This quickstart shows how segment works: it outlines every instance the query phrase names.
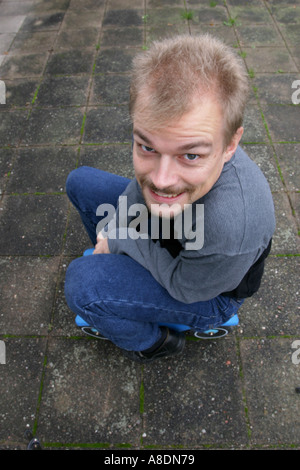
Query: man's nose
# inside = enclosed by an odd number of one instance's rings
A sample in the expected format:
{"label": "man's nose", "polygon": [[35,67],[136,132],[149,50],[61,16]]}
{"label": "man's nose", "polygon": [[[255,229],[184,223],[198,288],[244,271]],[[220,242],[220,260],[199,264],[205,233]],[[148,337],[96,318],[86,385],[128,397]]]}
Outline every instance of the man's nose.
{"label": "man's nose", "polygon": [[178,182],[178,178],[176,170],[176,164],[172,156],[162,154],[159,158],[155,167],[153,170],[151,177],[152,182],[157,188],[162,190],[169,187],[176,185]]}

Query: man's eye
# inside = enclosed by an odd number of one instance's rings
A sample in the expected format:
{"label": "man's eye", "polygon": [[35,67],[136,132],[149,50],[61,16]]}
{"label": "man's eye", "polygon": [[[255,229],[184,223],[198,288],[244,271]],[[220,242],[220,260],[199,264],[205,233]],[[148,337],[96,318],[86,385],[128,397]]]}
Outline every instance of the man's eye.
{"label": "man's eye", "polygon": [[198,159],[199,157],[199,155],[193,154],[186,154],[182,157],[184,157],[184,159],[190,161],[194,161]]}
{"label": "man's eye", "polygon": [[142,150],[145,152],[155,152],[155,149],[152,148],[144,145],[141,145]]}

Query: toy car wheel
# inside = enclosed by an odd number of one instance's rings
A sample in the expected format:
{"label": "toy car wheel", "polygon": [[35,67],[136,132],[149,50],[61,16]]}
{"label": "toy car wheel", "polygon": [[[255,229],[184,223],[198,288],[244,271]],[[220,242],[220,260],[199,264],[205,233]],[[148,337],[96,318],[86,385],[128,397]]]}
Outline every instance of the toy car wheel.
{"label": "toy car wheel", "polygon": [[194,336],[199,339],[203,339],[207,340],[223,338],[224,337],[228,334],[230,330],[229,328],[219,327],[217,328],[216,328],[201,332],[202,331],[196,331],[194,332]]}

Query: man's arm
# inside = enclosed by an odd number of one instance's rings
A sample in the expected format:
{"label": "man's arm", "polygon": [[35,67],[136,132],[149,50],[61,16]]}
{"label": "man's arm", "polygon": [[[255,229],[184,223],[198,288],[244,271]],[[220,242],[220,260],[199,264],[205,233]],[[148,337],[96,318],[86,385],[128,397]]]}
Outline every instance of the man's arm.
{"label": "man's arm", "polygon": [[211,254],[202,255],[200,251],[191,251],[183,249],[177,257],[173,258],[170,254],[167,249],[161,247],[159,242],[155,243],[150,239],[139,239],[135,240],[129,237],[125,240],[121,239],[108,239],[109,248],[112,253],[119,254],[124,254],[132,258],[147,269],[157,281],[168,291],[171,296],[177,300],[187,304],[200,301],[205,301],[215,297],[223,292],[233,290],[240,282],[257,257],[259,253],[249,253],[232,256],[227,255]]}

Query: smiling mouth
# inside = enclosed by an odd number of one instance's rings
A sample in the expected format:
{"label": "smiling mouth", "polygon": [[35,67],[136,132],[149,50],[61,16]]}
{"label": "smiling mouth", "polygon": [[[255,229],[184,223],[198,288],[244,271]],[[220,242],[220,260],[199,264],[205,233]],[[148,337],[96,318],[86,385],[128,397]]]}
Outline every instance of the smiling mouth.
{"label": "smiling mouth", "polygon": [[158,196],[160,197],[169,198],[175,198],[181,194],[183,193],[172,194],[168,194],[163,192],[151,190],[154,193]]}
{"label": "smiling mouth", "polygon": [[148,188],[153,199],[160,203],[165,202],[173,202],[178,199],[178,198],[184,194],[184,192],[172,193],[161,191],[148,187]]}

